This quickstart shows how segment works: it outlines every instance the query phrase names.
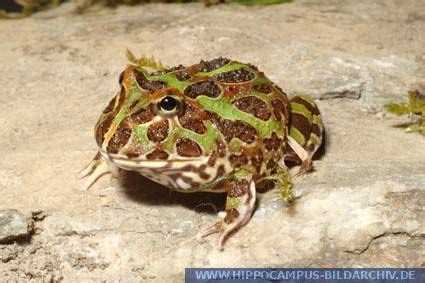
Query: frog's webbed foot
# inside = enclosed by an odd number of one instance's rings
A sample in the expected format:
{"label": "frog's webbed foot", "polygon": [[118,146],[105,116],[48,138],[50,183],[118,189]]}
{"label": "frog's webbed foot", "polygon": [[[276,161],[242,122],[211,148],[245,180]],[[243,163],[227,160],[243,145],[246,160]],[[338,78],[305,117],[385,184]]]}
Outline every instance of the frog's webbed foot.
{"label": "frog's webbed foot", "polygon": [[223,248],[223,244],[229,235],[236,231],[247,223],[250,219],[255,208],[256,196],[256,190],[254,181],[252,180],[252,176],[250,174],[229,182],[229,186],[226,203],[226,215],[224,219],[219,221],[201,233],[201,236],[204,237],[214,233],[220,233],[218,246],[221,251]]}
{"label": "frog's webbed foot", "polygon": [[111,164],[101,156],[102,155],[98,152],[91,162],[80,172],[80,178],[86,178],[83,183],[80,189],[85,191],[89,189],[96,181],[98,179],[102,176],[108,173],[112,173],[113,176],[116,177],[118,176],[119,170],[117,167]]}
{"label": "frog's webbed foot", "polygon": [[221,231],[223,224],[223,220],[219,220],[221,221],[218,221],[213,225],[202,231],[198,236],[200,238],[206,237],[212,234],[219,233]]}

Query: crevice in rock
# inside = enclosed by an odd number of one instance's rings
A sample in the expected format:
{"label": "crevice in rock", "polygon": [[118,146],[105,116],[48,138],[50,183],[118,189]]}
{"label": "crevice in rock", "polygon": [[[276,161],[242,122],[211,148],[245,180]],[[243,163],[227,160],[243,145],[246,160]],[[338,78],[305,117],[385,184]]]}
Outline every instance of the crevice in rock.
{"label": "crevice in rock", "polygon": [[402,231],[398,231],[396,232],[386,232],[376,236],[371,239],[364,248],[360,249],[348,250],[344,250],[345,254],[346,253],[357,255],[360,255],[364,253],[370,248],[374,241],[376,241],[378,239],[385,237],[393,236],[404,235],[410,238],[425,238],[425,234],[422,234],[416,235],[406,232]]}
{"label": "crevice in rock", "polygon": [[125,233],[148,234],[150,233],[154,234],[155,233],[163,233],[163,231],[156,230],[152,231],[146,231],[126,230],[121,230],[118,228],[112,228],[108,229],[101,229],[85,231],[81,231],[71,230],[56,234],[56,236],[69,237],[76,236],[82,238],[90,237],[94,236],[98,233],[116,231],[114,232]]}
{"label": "crevice in rock", "polygon": [[41,210],[39,211],[32,211],[31,214],[32,216],[32,220],[36,222],[40,222],[44,220],[48,215],[45,211],[41,211]]}
{"label": "crevice in rock", "polygon": [[341,89],[342,90],[329,91],[324,93],[317,98],[320,100],[324,100],[337,99],[344,98],[356,100],[360,100],[364,91],[364,90],[365,82],[361,83],[357,86],[351,88]]}

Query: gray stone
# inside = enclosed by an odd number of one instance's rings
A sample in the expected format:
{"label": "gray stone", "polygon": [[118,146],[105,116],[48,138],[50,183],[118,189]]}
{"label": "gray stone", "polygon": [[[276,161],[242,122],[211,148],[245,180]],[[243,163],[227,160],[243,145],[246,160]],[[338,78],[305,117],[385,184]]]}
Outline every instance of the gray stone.
{"label": "gray stone", "polygon": [[14,209],[10,209],[8,210],[0,210],[0,244],[5,244],[13,242],[19,240],[25,239],[29,237],[33,229],[32,224],[32,220],[27,218],[23,214],[18,211]]}

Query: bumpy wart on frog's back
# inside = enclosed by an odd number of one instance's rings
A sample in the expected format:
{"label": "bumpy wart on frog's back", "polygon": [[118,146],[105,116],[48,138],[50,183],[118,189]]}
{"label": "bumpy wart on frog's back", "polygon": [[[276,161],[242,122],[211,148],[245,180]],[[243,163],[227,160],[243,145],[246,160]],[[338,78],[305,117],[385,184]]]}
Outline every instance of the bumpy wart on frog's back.
{"label": "bumpy wart on frog's back", "polygon": [[220,232],[219,243],[220,249],[227,236],[247,223],[254,210],[256,199],[256,188],[272,181],[284,200],[291,201],[292,195],[285,161],[301,165],[299,174],[312,170],[312,158],[322,142],[323,126],[319,110],[311,98],[307,96],[296,96],[289,100],[284,92],[253,65],[242,63],[221,57],[186,67],[182,65],[168,69],[151,59],[144,57],[137,59],[129,52],[129,58],[132,63],[120,75],[119,82],[121,89],[103,111],[95,127],[95,136],[99,151],[93,160],[81,173],[87,178],[83,187],[88,188],[97,178],[106,173],[118,174],[120,170],[135,171],[156,182],[178,191],[189,192],[227,192],[226,217],[204,231],[202,235]]}

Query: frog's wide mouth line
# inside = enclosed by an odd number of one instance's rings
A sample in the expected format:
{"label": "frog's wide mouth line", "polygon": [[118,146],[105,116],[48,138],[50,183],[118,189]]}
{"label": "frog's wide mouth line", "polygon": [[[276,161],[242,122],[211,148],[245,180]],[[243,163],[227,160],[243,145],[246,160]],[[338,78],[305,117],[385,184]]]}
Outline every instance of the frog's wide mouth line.
{"label": "frog's wide mouth line", "polygon": [[197,158],[178,159],[172,158],[174,159],[161,160],[157,159],[155,160],[151,160],[143,158],[128,158],[127,156],[119,154],[109,154],[101,151],[103,157],[119,167],[121,167],[124,169],[150,168],[162,168],[170,170],[177,170],[187,165],[199,165],[205,162],[209,157],[204,156]]}
{"label": "frog's wide mouth line", "polygon": [[203,162],[199,160],[146,160],[142,159],[138,160],[128,159],[116,159],[110,158],[109,160],[114,164],[119,167],[126,170],[132,170],[159,169],[162,171],[181,171],[188,166],[192,168],[196,168],[198,164]]}
{"label": "frog's wide mouth line", "polygon": [[114,155],[108,154],[108,159],[112,160],[113,161],[125,161],[137,163],[160,163],[171,162],[176,163],[193,162],[197,162],[202,160],[205,158],[187,159],[155,159],[135,158],[130,158],[120,155]]}

